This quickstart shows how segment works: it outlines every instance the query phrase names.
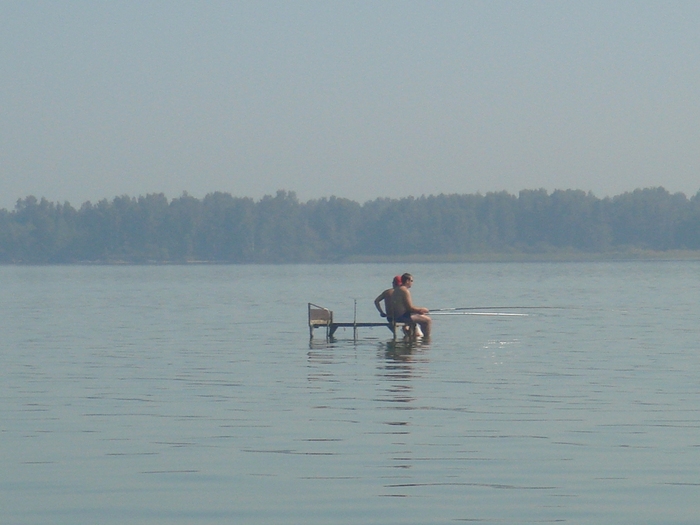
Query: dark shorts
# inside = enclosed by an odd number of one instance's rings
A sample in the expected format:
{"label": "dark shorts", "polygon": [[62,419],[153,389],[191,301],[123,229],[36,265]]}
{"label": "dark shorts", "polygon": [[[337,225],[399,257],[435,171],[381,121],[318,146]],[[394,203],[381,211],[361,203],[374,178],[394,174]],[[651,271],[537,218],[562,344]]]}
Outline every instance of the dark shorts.
{"label": "dark shorts", "polygon": [[405,312],[405,313],[398,317],[394,319],[394,322],[399,323],[410,323],[412,322],[411,317],[411,312]]}

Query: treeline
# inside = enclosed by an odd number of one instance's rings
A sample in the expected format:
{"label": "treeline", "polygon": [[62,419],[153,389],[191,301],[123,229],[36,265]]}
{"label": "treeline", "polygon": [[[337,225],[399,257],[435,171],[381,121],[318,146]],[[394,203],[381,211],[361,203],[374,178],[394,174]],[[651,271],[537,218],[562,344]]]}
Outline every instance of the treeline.
{"label": "treeline", "polygon": [[293,192],[279,191],[258,201],[218,192],[199,199],[186,194],[169,201],[162,193],[136,197],[123,196],[75,207],[29,196],[18,201],[14,210],[0,210],[0,263],[147,262],[186,262],[197,261],[243,263],[329,262],[403,256],[467,256],[481,254],[550,253],[560,251],[599,253],[633,249],[659,251],[700,249],[700,192],[690,199],[681,193],[671,194],[662,187],[637,190],[601,200],[590,193],[576,190],[557,191],[525,190],[516,195],[505,192],[395,199],[377,199],[363,204],[337,197],[300,202]]}

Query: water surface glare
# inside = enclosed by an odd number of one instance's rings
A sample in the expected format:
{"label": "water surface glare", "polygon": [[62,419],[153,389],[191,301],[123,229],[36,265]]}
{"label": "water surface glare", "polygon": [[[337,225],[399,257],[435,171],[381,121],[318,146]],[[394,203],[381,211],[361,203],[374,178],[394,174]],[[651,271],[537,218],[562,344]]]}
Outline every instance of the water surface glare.
{"label": "water surface glare", "polygon": [[[700,262],[237,266],[0,267],[0,440],[0,522],[10,524],[383,524],[471,523],[696,524],[700,513],[700,305]],[[372,301],[397,272],[414,273],[413,301],[434,309],[479,307],[483,309],[435,313],[433,340],[419,343],[394,342],[385,328],[363,329],[355,342],[351,329],[340,329],[335,340],[326,342],[320,329],[311,343],[305,317],[307,301],[333,308],[337,320],[351,322],[356,299],[358,321],[379,321]]]}

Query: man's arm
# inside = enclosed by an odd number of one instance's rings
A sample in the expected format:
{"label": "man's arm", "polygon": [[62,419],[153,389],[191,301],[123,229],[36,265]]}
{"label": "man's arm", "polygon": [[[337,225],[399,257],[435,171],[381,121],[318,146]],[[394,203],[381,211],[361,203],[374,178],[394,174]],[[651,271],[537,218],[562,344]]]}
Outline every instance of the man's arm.
{"label": "man's arm", "polygon": [[374,300],[374,304],[376,308],[379,312],[381,317],[386,317],[386,313],[382,310],[381,305],[381,303],[386,297],[387,292],[385,291]]}
{"label": "man's arm", "polygon": [[406,307],[406,311],[423,315],[428,313],[429,311],[427,308],[419,307],[413,305],[411,297],[410,291],[406,290],[405,298],[404,299],[404,303]]}

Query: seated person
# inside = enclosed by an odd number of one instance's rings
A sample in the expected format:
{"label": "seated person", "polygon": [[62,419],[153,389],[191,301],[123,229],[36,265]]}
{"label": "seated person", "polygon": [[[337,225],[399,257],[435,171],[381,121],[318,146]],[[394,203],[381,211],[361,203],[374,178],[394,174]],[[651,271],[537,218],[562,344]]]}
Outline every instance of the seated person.
{"label": "seated person", "polygon": [[[398,275],[394,277],[392,284],[392,288],[384,290],[374,301],[375,306],[379,312],[381,317],[386,317],[389,324],[393,324],[393,312],[391,298],[395,290],[402,285],[402,277]],[[416,337],[423,337],[420,326],[409,319],[407,320],[398,321],[405,323],[403,328],[406,335],[412,332]],[[384,310],[382,310],[381,303],[384,302]]]}
{"label": "seated person", "polygon": [[424,333],[426,338],[430,336],[432,319],[426,314],[430,311],[426,308],[414,306],[412,302],[411,295],[409,290],[413,283],[413,277],[407,273],[401,276],[401,287],[395,288],[391,296],[391,309],[396,322],[411,323],[416,324]]}
{"label": "seated person", "polygon": [[[401,286],[401,276],[397,276],[394,277],[391,288],[384,290],[374,301],[375,306],[379,312],[381,317],[386,317],[389,322],[392,322],[392,314],[391,297],[395,289]],[[384,310],[382,310],[381,303],[384,302]]]}

